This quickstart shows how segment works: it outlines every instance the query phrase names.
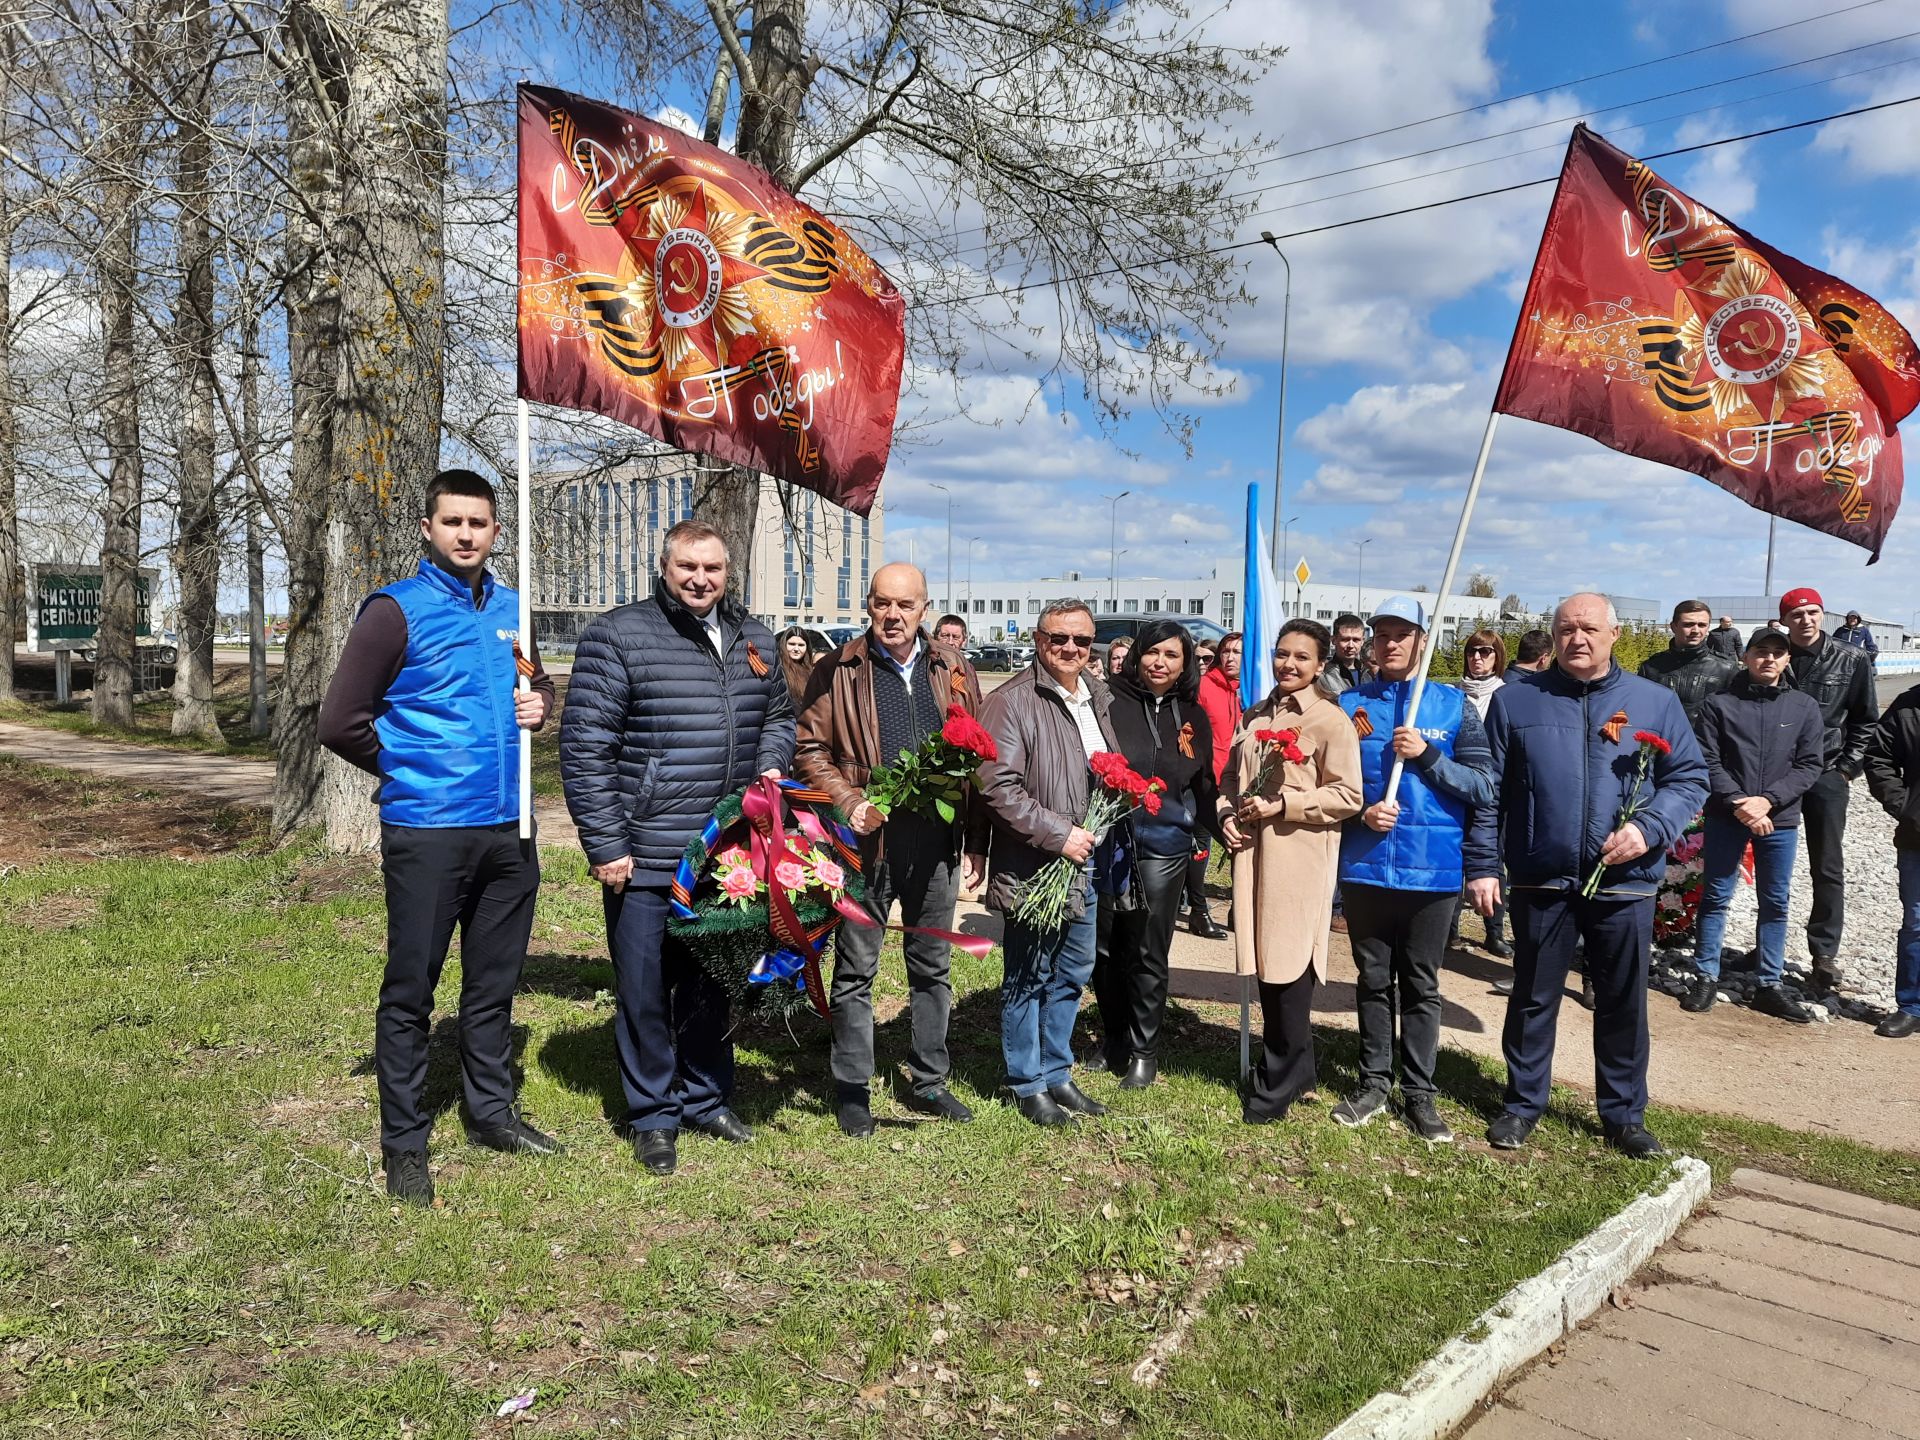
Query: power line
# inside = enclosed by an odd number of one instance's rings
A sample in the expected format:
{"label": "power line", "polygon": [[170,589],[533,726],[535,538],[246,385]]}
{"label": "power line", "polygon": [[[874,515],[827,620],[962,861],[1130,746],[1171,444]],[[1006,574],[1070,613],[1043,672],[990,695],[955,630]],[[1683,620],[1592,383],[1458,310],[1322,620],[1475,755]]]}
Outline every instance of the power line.
{"label": "power line", "polygon": [[[1447,119],[1455,118],[1559,90],[1625,74],[1725,48],[1801,26],[1833,18],[1881,4],[1885,0],[1856,0],[1858,2],[1789,22],[1703,45],[1585,76],[1561,80],[1535,89],[1502,96],[1478,104],[1419,118],[1373,131],[1280,154],[1267,153],[1278,149],[1279,142],[1257,147],[1251,152],[1254,157],[1235,165],[1210,173],[1207,178],[1213,180],[1267,163],[1280,163],[1288,160],[1403,131]],[[971,226],[953,233],[949,238],[956,241],[973,234],[983,233],[986,226]],[[1790,67],[1773,67],[1772,70],[1763,70],[1743,75],[1733,76],[1714,83],[1725,84]],[[1681,90],[1624,104],[1644,103],[1686,92]],[[1857,50],[1910,37],[1900,36],[1852,48]],[[955,253],[970,253],[988,247],[976,245]],[[1852,53],[1842,50],[1818,59],[1827,59],[1839,54]],[[1812,61],[1800,61],[1795,64],[1815,63]],[[1462,141],[1455,144],[1468,144],[1474,141]],[[1348,173],[1344,171],[1329,172],[1335,174]],[[1618,109],[1622,106],[1613,106],[1608,109]],[[1711,88],[1703,86],[1691,88]],[[1434,152],[1417,152],[1423,154]]]}
{"label": "power line", "polygon": [[[1071,276],[1051,278],[964,296],[931,299],[915,302],[924,305],[948,305],[1003,298],[1033,290],[1100,279],[1156,265],[1203,258],[1267,244],[1263,237],[1155,257],[1130,265],[1115,266]],[[1282,233],[1272,237],[1275,241],[1300,238],[1391,218],[1396,218],[1556,183],[1560,176],[1555,175],[1363,216]],[[1920,94],[1901,98],[1636,157],[1643,160],[1663,159],[1795,131],[1918,102]]]}

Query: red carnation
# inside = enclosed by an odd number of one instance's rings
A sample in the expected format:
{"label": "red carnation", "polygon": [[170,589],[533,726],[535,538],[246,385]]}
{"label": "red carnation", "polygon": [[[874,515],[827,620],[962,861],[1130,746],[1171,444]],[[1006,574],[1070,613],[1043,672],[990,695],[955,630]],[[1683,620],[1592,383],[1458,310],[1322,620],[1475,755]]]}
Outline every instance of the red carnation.
{"label": "red carnation", "polygon": [[1160,813],[1162,804],[1161,797],[1158,791],[1150,790],[1141,797],[1141,805],[1149,816],[1156,816]]}
{"label": "red carnation", "polygon": [[990,733],[973,718],[962,706],[956,704],[949,707],[947,720],[942,729],[942,737],[950,744],[986,760],[997,760],[997,748]]}
{"label": "red carnation", "polygon": [[1253,732],[1253,738],[1262,743],[1283,746],[1293,745],[1298,740],[1298,731],[1290,729],[1268,729],[1258,729]]}
{"label": "red carnation", "polygon": [[1670,742],[1655,732],[1645,731],[1636,731],[1633,737],[1637,744],[1649,747],[1664,755],[1670,755],[1672,750]]}

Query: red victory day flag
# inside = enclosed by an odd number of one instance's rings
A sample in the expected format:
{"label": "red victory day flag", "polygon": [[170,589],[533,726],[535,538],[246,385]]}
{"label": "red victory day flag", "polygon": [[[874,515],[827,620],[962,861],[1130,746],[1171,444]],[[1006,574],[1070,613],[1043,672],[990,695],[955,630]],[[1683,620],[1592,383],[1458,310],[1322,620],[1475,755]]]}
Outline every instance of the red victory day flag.
{"label": "red victory day flag", "polygon": [[682,132],[616,108],[552,88],[519,87],[518,359],[520,397],[603,414],[686,450],[707,453],[801,485],[864,515],[876,497],[890,447],[904,354],[904,303],[889,278],[835,223],[783,191],[759,168]]}
{"label": "red victory day flag", "polygon": [[1896,424],[1920,403],[1920,354],[1911,335],[1878,303],[1858,289],[1776,250],[1707,209],[1582,125],[1574,130],[1493,409],[1582,433],[1622,452],[1695,472],[1762,510],[1861,545],[1876,559],[1902,496],[1902,457]]}

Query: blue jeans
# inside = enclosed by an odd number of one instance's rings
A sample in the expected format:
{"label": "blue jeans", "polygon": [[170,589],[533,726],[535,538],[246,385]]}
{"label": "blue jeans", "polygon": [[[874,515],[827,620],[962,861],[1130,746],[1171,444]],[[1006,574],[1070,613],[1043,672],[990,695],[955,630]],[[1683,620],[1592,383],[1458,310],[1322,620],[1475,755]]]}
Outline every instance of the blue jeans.
{"label": "blue jeans", "polygon": [[1728,816],[1710,813],[1705,819],[1703,849],[1704,891],[1698,914],[1697,969],[1707,978],[1718,980],[1727,918],[1746,845],[1753,844],[1758,901],[1757,942],[1757,978],[1760,986],[1777,986],[1782,979],[1788,924],[1789,894],[1798,841],[1798,828],[1778,828],[1768,837],[1754,836],[1742,823]]}
{"label": "blue jeans", "polygon": [[1073,1062],[1071,1042],[1081,996],[1096,961],[1097,901],[1090,884],[1086,888],[1084,913],[1057,931],[1038,931],[1008,917],[1003,940],[1002,1043],[1009,1084],[1015,1096],[1023,1098],[1070,1081]]}
{"label": "blue jeans", "polygon": [[1902,849],[1897,851],[1899,890],[1902,912],[1902,923],[1898,934],[1895,985],[1895,1004],[1900,1013],[1920,1017],[1920,851]]}

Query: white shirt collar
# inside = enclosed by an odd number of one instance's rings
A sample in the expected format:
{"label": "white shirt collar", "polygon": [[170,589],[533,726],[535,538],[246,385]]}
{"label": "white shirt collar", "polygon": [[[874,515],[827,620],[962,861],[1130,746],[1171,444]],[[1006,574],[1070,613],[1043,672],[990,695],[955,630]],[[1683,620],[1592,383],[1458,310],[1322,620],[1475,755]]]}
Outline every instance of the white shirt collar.
{"label": "white shirt collar", "polygon": [[1036,659],[1035,664],[1038,668],[1040,682],[1049,686],[1062,696],[1069,703],[1077,706],[1091,703],[1092,695],[1084,671],[1076,677],[1077,690],[1069,690],[1059,682]]}

